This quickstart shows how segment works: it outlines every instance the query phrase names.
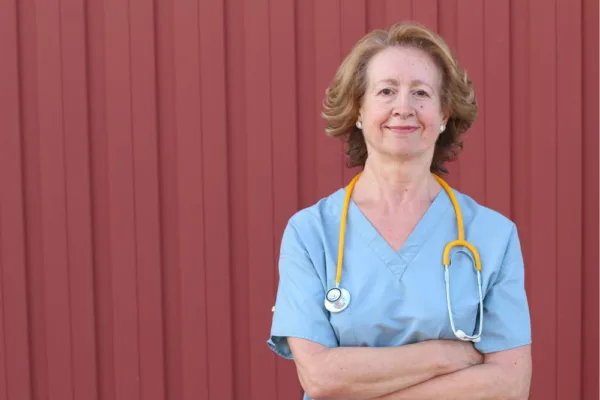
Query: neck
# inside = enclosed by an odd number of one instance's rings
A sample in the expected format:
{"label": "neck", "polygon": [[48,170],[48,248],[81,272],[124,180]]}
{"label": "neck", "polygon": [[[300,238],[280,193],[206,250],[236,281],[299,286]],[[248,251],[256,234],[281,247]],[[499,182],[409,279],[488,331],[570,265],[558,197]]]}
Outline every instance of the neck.
{"label": "neck", "polygon": [[430,204],[441,189],[439,184],[430,173],[430,161],[424,162],[420,160],[403,161],[395,160],[383,160],[370,156],[367,160],[362,174],[356,184],[354,198],[357,203],[368,203],[379,206],[391,211],[413,206],[418,206],[424,203]]}

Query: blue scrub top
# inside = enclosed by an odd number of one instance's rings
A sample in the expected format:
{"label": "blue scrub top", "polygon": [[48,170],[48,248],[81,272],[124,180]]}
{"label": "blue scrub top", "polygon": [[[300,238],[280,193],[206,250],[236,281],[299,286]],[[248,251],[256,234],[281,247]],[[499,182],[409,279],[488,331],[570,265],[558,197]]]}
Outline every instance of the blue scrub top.
{"label": "blue scrub top", "polygon": [[[293,359],[287,341],[288,337],[305,338],[327,347],[348,346],[398,346],[427,340],[455,339],[448,316],[442,256],[445,245],[457,238],[456,216],[450,199],[444,189],[440,192],[399,251],[393,250],[354,203],[349,204],[341,285],[350,292],[351,302],[347,309],[339,313],[329,313],[324,306],[325,292],[335,285],[340,222],[346,189],[341,189],[312,206],[298,212],[289,221],[283,235],[279,263],[279,282],[270,337],[267,342],[270,348],[282,357]],[[483,331],[480,342],[474,345],[482,353],[502,351],[531,343],[530,317],[524,283],[524,264],[517,230],[513,222],[496,212],[478,204],[470,197],[454,190],[463,214],[466,239],[476,247],[481,257],[484,304]],[[450,293],[455,328],[470,334],[477,334],[479,298],[476,273],[469,251],[455,247],[451,253],[450,280]]]}

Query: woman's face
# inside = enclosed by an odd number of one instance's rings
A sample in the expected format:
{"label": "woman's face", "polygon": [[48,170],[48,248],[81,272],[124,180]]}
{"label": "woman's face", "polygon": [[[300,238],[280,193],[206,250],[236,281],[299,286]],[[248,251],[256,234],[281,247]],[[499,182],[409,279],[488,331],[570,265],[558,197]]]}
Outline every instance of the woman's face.
{"label": "woman's face", "polygon": [[387,48],[374,56],[367,67],[367,84],[359,116],[369,155],[376,154],[381,157],[401,159],[405,160],[424,157],[432,158],[436,141],[441,131],[441,125],[447,121],[443,114],[441,104],[441,93],[442,74],[430,56],[422,50],[412,47],[395,47]]}

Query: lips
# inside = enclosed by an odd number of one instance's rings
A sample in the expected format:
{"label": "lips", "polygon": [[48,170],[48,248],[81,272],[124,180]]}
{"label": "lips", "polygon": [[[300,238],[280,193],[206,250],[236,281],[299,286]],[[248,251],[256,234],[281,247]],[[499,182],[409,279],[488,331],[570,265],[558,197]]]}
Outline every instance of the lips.
{"label": "lips", "polygon": [[405,134],[413,132],[417,130],[419,128],[416,126],[387,126],[387,128],[393,132],[401,134]]}

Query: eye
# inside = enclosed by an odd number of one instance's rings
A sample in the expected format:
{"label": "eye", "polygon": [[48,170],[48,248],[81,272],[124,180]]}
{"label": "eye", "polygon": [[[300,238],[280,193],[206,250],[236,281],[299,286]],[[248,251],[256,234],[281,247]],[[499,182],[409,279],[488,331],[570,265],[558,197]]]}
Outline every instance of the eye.
{"label": "eye", "polygon": [[385,88],[381,90],[380,90],[378,94],[383,94],[381,95],[387,96],[391,95],[395,92],[390,88]]}
{"label": "eye", "polygon": [[429,94],[424,90],[420,89],[413,92],[419,97],[429,97]]}

